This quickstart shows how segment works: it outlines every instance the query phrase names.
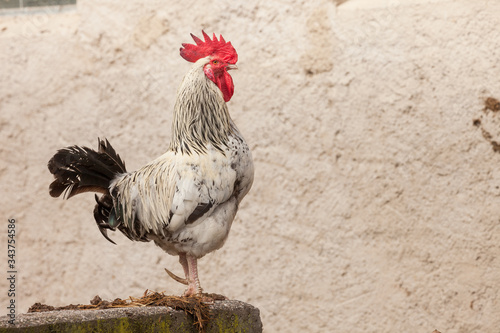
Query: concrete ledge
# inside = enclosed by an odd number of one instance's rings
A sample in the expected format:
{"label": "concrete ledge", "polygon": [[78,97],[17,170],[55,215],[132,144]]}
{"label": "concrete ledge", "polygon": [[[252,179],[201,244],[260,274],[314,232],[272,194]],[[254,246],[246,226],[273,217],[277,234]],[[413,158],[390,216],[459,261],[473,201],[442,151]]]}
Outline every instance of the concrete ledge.
{"label": "concrete ledge", "polygon": [[[161,306],[139,307],[117,308],[101,310],[68,310],[21,314],[17,316],[15,325],[10,325],[6,316],[0,317],[0,333],[7,332],[38,332],[42,333],[55,332],[152,332],[198,333],[198,329],[194,324],[193,317],[188,315],[183,311]],[[262,332],[262,324],[259,310],[251,305],[234,300],[216,301],[210,307],[211,319],[206,326],[205,333],[218,332],[240,332],[252,333]]]}

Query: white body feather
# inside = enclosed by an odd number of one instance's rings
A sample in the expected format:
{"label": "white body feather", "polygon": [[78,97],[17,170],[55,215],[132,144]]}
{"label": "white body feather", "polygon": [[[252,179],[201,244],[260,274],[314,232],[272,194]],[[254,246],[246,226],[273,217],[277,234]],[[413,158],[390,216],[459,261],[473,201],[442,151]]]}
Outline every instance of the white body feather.
{"label": "white body feather", "polygon": [[203,66],[209,62],[204,58],[196,62],[184,79],[178,91],[178,101],[175,105],[172,144],[166,153],[137,171],[117,176],[110,185],[110,192],[116,205],[122,207],[123,221],[125,227],[131,231],[132,237],[152,240],[169,254],[175,255],[183,253],[199,258],[210,252],[220,248],[226,240],[239,204],[252,185],[254,171],[251,153],[245,141],[230,118],[220,90],[212,81],[208,80],[203,72]]}

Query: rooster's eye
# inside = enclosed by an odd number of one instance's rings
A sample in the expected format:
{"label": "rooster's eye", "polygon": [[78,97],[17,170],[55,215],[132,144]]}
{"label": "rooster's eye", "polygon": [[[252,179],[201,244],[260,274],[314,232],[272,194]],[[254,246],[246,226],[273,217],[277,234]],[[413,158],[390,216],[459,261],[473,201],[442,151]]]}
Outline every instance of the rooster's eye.
{"label": "rooster's eye", "polygon": [[217,60],[213,60],[212,63],[214,64],[218,64],[218,61]]}

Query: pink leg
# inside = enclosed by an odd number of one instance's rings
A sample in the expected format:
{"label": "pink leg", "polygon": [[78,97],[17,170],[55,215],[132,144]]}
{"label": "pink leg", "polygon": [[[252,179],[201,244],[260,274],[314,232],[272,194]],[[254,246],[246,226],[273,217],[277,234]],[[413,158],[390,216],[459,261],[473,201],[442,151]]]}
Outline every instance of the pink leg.
{"label": "pink leg", "polygon": [[199,281],[197,269],[197,258],[193,256],[189,255],[186,255],[186,259],[188,266],[188,275],[186,275],[186,277],[188,281],[188,289],[185,291],[184,296],[190,296],[202,293],[202,289]]}
{"label": "pink leg", "polygon": [[193,256],[182,253],[179,256],[179,261],[183,268],[184,272],[186,278],[181,278],[169,271],[170,270],[165,269],[169,276],[178,282],[188,285],[188,289],[184,292],[183,296],[190,296],[202,293],[202,289],[199,281],[197,269],[197,258]]}
{"label": "pink leg", "polygon": [[188,263],[186,258],[186,254],[185,253],[181,253],[180,255],[179,253],[179,261],[183,268],[186,279],[190,278],[189,277],[189,270]]}

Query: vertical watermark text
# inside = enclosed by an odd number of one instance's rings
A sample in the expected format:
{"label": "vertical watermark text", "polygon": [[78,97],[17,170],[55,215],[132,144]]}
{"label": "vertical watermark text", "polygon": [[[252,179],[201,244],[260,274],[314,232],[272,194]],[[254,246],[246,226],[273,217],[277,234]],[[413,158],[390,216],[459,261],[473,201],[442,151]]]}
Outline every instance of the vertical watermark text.
{"label": "vertical watermark text", "polygon": [[16,254],[16,220],[12,218],[7,220],[7,271],[6,271],[8,283],[8,287],[7,294],[9,302],[7,308],[7,317],[9,318],[8,322],[11,324],[15,324],[16,316],[16,283],[17,277]]}

